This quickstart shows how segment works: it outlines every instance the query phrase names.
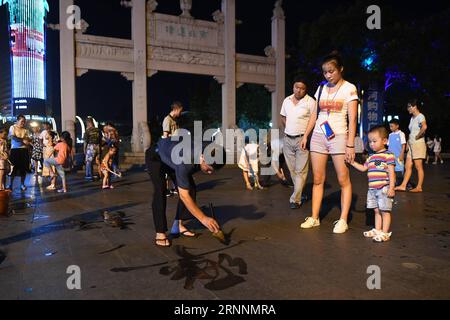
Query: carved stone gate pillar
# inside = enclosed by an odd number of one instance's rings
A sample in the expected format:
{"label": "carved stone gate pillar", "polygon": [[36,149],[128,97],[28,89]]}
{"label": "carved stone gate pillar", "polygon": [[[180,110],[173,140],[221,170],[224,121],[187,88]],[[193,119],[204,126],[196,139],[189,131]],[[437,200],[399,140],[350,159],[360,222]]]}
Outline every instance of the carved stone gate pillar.
{"label": "carved stone gate pillar", "polygon": [[235,4],[235,0],[222,0],[222,12],[224,15],[224,20],[225,24],[224,29],[224,41],[225,63],[225,77],[222,86],[222,122],[223,134],[225,130],[235,126],[236,122],[236,23]]}
{"label": "carved stone gate pillar", "polygon": [[76,140],[75,133],[76,104],[75,65],[75,47],[74,30],[69,29],[66,23],[69,16],[67,10],[69,6],[73,5],[73,0],[60,0],[59,16],[60,22],[60,53],[61,83],[61,122],[62,130],[70,133],[74,141]]}
{"label": "carved stone gate pillar", "polygon": [[275,50],[276,68],[275,74],[276,78],[276,85],[275,90],[272,94],[272,128],[277,129],[281,127],[281,119],[279,113],[281,109],[282,103],[285,97],[285,60],[286,56],[285,51],[285,17],[284,12],[281,6],[282,2],[281,0],[277,0],[274,8],[272,20],[272,46]]}
{"label": "carved stone gate pillar", "polygon": [[150,144],[150,136],[147,121],[147,69],[146,18],[146,0],[133,0],[132,5],[132,36],[134,47],[134,67],[133,92],[133,121],[132,144],[132,151],[135,153],[143,153]]}

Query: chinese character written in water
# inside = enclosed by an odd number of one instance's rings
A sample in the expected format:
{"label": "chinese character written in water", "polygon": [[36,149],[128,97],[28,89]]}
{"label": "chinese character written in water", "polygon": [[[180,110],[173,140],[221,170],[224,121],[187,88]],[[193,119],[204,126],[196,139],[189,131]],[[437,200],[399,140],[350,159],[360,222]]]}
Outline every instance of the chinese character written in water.
{"label": "chinese character written in water", "polygon": [[[176,246],[176,252],[182,258],[171,265],[162,267],[159,274],[166,276],[170,276],[172,280],[178,281],[184,279],[184,289],[193,291],[196,280],[210,280],[203,286],[209,290],[224,290],[246,281],[241,275],[247,275],[247,264],[240,258],[233,258],[226,254],[219,254],[216,260],[207,259],[201,255],[192,255],[187,251],[185,247]],[[239,275],[235,274],[232,269],[237,269]]]}

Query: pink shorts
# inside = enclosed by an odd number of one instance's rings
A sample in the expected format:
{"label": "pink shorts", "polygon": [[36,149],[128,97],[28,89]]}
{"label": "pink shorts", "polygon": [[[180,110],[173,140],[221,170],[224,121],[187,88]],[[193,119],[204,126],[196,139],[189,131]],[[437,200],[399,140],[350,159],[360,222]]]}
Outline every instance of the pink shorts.
{"label": "pink shorts", "polygon": [[328,140],[323,133],[313,132],[310,144],[310,151],[313,152],[332,155],[345,154],[346,150],[347,138],[347,134],[337,134],[332,140]]}

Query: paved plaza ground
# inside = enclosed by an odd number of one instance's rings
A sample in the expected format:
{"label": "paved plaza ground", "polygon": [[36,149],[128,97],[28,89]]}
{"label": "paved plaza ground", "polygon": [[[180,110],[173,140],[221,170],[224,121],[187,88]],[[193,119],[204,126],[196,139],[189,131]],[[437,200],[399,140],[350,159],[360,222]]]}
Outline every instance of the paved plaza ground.
{"label": "paved plaza ground", "polygon": [[[150,205],[152,189],[147,173],[141,170],[133,170],[117,181],[115,190],[101,191],[99,182],[85,182],[81,173],[69,177],[70,194],[59,194],[45,191],[41,181],[31,177],[27,180],[28,190],[23,194],[17,188],[13,194],[14,215],[0,219],[0,299],[277,299],[450,299],[450,165],[427,165],[426,170],[425,192],[421,194],[398,193],[395,200],[391,242],[376,244],[362,235],[370,216],[365,209],[367,187],[366,176],[352,170],[354,194],[349,232],[339,235],[332,233],[333,222],[339,218],[339,192],[335,175],[330,163],[320,227],[312,230],[300,230],[299,225],[311,211],[310,200],[299,210],[289,210],[289,195],[292,190],[277,183],[262,191],[245,191],[239,169],[225,168],[212,176],[196,175],[199,190],[197,202],[206,208],[212,201],[217,217],[231,241],[228,246],[221,244],[197,223],[190,223],[191,227],[201,233],[198,239],[174,238],[172,248],[161,248],[154,245],[154,230]],[[67,267],[77,265],[81,271],[81,290],[68,290],[67,283]],[[367,289],[368,268],[373,264],[381,269],[381,290]],[[103,222],[101,214],[104,210],[125,216],[125,229],[116,228]],[[169,198],[168,203],[169,225],[174,217],[177,198]],[[305,192],[311,195],[311,175]]]}

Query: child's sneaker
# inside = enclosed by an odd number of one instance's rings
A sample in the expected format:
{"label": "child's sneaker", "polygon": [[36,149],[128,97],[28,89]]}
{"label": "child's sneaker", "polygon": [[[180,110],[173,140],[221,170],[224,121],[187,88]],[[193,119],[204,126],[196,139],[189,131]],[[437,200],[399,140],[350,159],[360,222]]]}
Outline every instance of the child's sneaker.
{"label": "child's sneaker", "polygon": [[388,233],[381,232],[373,238],[373,241],[379,243],[389,241],[392,234],[392,232]]}
{"label": "child's sneaker", "polygon": [[376,236],[382,232],[383,231],[376,230],[374,227],[372,230],[363,232],[364,237],[368,238],[372,238]]}

